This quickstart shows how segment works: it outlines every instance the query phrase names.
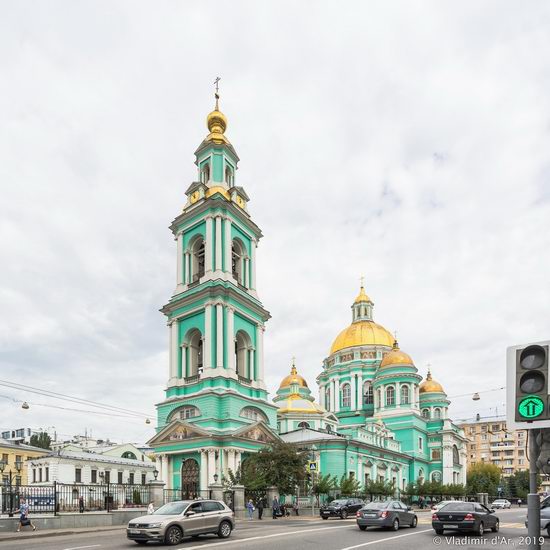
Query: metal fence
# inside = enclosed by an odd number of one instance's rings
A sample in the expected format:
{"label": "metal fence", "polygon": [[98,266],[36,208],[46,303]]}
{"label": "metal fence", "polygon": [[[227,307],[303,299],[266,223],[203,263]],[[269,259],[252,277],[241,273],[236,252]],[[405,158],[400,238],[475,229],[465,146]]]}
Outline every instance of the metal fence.
{"label": "metal fence", "polygon": [[146,485],[112,484],[63,484],[55,482],[51,485],[45,486],[24,485],[0,487],[0,506],[2,514],[9,514],[18,509],[21,499],[25,499],[29,507],[31,514],[74,512],[106,511],[108,512],[123,508],[146,507],[150,501],[150,488]]}
{"label": "metal fence", "polygon": [[210,490],[187,491],[183,489],[163,489],[163,501],[165,504],[169,502],[184,500],[205,499],[211,498],[211,494]]}

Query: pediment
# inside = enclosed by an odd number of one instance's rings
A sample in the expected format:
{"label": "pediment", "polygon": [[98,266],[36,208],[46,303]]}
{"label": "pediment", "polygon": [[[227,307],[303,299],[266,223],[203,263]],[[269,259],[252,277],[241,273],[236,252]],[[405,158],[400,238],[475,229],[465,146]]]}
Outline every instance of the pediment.
{"label": "pediment", "polygon": [[245,426],[241,428],[232,434],[235,437],[266,443],[270,443],[275,441],[280,440],[279,436],[272,431],[264,422],[260,421],[253,424]]}
{"label": "pediment", "polygon": [[152,446],[157,445],[171,443],[197,438],[209,437],[210,433],[203,429],[190,423],[179,420],[174,420],[149,441],[148,444]]}

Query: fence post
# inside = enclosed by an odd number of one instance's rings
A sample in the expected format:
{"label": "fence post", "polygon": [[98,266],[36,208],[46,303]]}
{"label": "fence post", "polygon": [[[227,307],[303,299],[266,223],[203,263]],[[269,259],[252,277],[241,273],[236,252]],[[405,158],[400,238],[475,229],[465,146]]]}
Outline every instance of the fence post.
{"label": "fence post", "polygon": [[110,492],[110,482],[107,482],[107,493],[106,510],[108,514],[110,511],[110,497],[111,499]]}
{"label": "fence post", "polygon": [[57,501],[58,503],[57,494],[57,482],[55,479],[53,483],[54,497],[54,518],[57,514]]}

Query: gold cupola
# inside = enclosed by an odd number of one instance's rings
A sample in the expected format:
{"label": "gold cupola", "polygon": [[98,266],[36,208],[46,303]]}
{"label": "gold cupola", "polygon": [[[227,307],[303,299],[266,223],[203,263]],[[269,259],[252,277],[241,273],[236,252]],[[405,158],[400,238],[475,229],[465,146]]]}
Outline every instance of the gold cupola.
{"label": "gold cupola", "polygon": [[414,365],[412,358],[406,353],[402,351],[399,347],[397,340],[395,340],[391,352],[386,353],[380,364],[380,368],[389,367],[395,365]]}
{"label": "gold cupola", "polygon": [[205,140],[207,142],[212,142],[218,144],[228,144],[229,142],[224,134],[227,127],[227,118],[219,109],[219,94],[216,92],[215,97],[216,101],[214,110],[207,115],[207,126],[210,133]]}
{"label": "gold cupola", "polygon": [[436,381],[432,378],[431,370],[429,368],[427,373],[426,380],[420,384],[419,389],[419,393],[445,393],[445,392],[441,384]]}
{"label": "gold cupola", "polygon": [[290,374],[283,378],[279,387],[279,389],[284,389],[289,388],[294,385],[296,385],[299,387],[308,388],[307,382],[302,376],[297,373],[294,359],[293,361]]}

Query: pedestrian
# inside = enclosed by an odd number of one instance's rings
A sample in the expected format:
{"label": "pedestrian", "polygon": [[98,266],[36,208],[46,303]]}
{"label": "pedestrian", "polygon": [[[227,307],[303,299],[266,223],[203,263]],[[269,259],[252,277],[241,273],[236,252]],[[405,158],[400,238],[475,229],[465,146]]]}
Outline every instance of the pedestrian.
{"label": "pedestrian", "polygon": [[518,500],[518,507],[521,507],[522,501],[519,497]]}
{"label": "pedestrian", "polygon": [[83,496],[80,496],[79,499],[79,511],[80,513],[84,513],[84,500]]}
{"label": "pedestrian", "polygon": [[29,507],[24,498],[21,497],[19,509],[15,512],[20,514],[19,524],[16,532],[20,532],[21,527],[26,526],[31,526],[34,532],[37,528],[34,526],[29,518]]}
{"label": "pedestrian", "polygon": [[255,509],[252,499],[249,499],[249,500],[246,506],[248,513],[248,519],[251,520],[253,519],[253,513]]}
{"label": "pedestrian", "polygon": [[296,516],[299,516],[299,509],[297,500],[295,500],[293,504],[293,509],[295,513]]}
{"label": "pedestrian", "polygon": [[274,497],[272,503],[272,515],[273,519],[277,519],[279,511],[279,503],[276,497]]}
{"label": "pedestrian", "polygon": [[147,513],[150,515],[153,515],[155,510],[153,502],[150,502],[147,509]]}
{"label": "pedestrian", "polygon": [[262,518],[264,506],[264,501],[263,497],[261,497],[258,502],[257,508],[258,510],[258,519],[261,520]]}

